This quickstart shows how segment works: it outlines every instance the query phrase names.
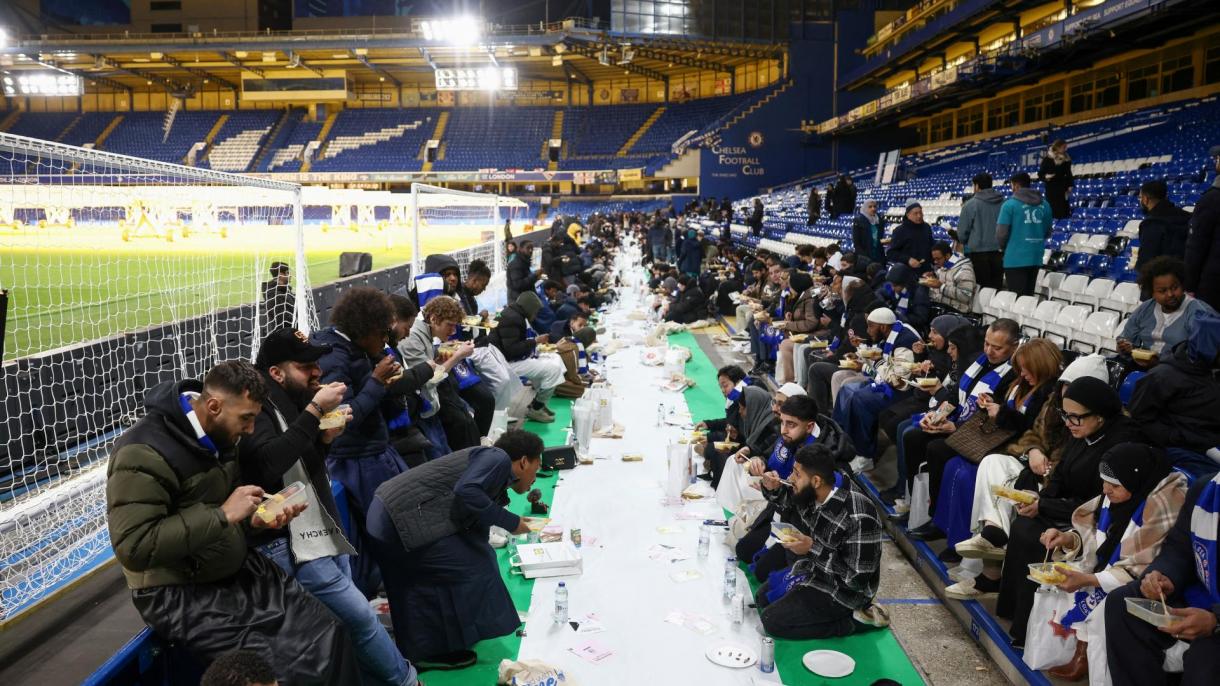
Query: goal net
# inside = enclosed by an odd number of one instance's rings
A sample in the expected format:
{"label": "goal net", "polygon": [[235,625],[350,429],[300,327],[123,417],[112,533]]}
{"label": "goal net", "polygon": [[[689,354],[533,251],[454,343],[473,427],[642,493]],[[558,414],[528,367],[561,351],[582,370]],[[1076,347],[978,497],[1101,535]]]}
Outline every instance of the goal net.
{"label": "goal net", "polygon": [[505,280],[505,223],[509,222],[512,235],[518,235],[524,225],[529,206],[519,199],[494,194],[459,191],[414,182],[411,187],[407,212],[407,226],[411,237],[413,274],[421,274],[428,254],[449,253],[458,263],[465,278],[470,261],[482,260],[492,272],[492,278],[484,295],[479,298],[480,304],[489,310],[502,305],[506,293]]}
{"label": "goal net", "polygon": [[294,323],[307,331],[315,325],[302,225],[300,188],[296,185],[138,159],[0,133],[0,289],[4,290],[1,345],[4,412],[0,420],[0,625],[111,557],[104,502],[105,462],[114,439],[143,414],[142,399],[147,389],[164,380],[199,377],[216,362],[236,358],[252,359],[260,339],[273,328]]}

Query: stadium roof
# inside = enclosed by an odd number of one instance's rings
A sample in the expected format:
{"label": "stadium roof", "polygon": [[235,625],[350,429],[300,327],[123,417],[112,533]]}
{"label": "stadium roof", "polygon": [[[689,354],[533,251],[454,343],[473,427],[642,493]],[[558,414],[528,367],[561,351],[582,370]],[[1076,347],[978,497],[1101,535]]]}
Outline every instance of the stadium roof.
{"label": "stadium roof", "polygon": [[172,92],[196,92],[204,82],[236,89],[244,73],[257,76],[269,69],[299,68],[303,74],[329,69],[345,69],[353,83],[392,83],[427,86],[434,84],[433,69],[511,64],[518,69],[519,79],[584,82],[633,75],[660,80],[694,71],[731,72],[733,68],[757,59],[784,59],[786,44],[739,41],[706,41],[674,36],[611,33],[581,26],[580,20],[544,25],[493,27],[474,45],[459,46],[426,39],[416,23],[383,29],[173,34],[133,34],[49,35],[19,38],[0,48],[0,70],[18,71],[54,69],[80,75],[98,86],[122,89],[157,84]]}

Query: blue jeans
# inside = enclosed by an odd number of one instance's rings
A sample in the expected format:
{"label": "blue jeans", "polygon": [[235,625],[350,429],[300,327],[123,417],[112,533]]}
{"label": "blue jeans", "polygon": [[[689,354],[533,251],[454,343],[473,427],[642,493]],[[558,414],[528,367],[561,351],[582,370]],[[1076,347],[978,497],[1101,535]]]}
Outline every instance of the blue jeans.
{"label": "blue jeans", "polygon": [[368,602],[352,581],[349,555],[324,557],[300,564],[293,562],[287,539],[281,538],[274,542],[260,547],[259,551],[280,567],[327,607],[347,627],[365,684],[383,684],[393,686],[414,686],[417,682],[417,673],[414,667],[404,659]]}

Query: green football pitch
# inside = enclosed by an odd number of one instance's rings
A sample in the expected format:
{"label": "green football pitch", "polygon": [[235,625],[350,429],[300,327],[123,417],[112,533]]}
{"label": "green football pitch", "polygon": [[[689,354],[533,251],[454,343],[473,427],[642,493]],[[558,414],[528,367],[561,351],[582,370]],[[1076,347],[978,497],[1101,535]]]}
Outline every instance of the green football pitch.
{"label": "green football pitch", "polygon": [[[140,259],[110,259],[95,252],[0,250],[0,285],[9,290],[9,305],[4,348],[4,361],[158,324],[193,317],[210,311],[255,301],[259,281],[267,278],[265,270],[256,274],[254,257],[240,254],[200,255],[149,255]],[[339,252],[307,253],[310,282],[314,287],[339,278]],[[409,247],[386,250],[371,249],[375,270],[406,263],[410,257]],[[258,261],[265,267],[278,258],[293,263],[290,255],[263,254]],[[197,274],[203,267],[220,278],[209,281],[199,279]]]}

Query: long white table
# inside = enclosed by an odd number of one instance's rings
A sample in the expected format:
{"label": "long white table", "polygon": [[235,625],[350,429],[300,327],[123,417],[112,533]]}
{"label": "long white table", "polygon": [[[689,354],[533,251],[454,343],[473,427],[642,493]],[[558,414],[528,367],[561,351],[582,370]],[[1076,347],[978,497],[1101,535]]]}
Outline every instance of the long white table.
{"label": "long white table", "polygon": [[[724,542],[723,529],[712,529],[710,554],[701,561],[696,553],[701,519],[680,519],[682,512],[723,518],[714,496],[677,506],[665,503],[664,485],[668,475],[667,445],[690,431],[656,425],[658,403],[686,411],[682,394],[662,391],[663,368],[641,365],[639,346],[624,349],[607,359],[606,373],[614,389],[614,419],[627,428],[623,439],[594,439],[590,453],[607,458],[563,472],[556,488],[550,517],[567,530],[578,526],[583,532],[583,574],[575,577],[540,579],[534,585],[526,631],[519,654],[522,659],[538,659],[562,668],[584,686],[636,684],[724,684],[779,683],[778,673],[763,674],[756,666],[736,670],[714,664],[705,657],[707,649],[727,643],[739,644],[761,653],[761,627],[756,610],[747,607],[741,625],[731,623],[728,603],[722,600],[726,559],[734,553]],[[569,619],[576,621],[593,612],[605,627],[603,632],[583,634],[553,622],[554,594],[559,580],[569,588]],[[622,304],[606,318],[609,332],[642,332],[645,323],[625,318],[634,305],[634,296],[627,294]],[[713,632],[707,636],[665,620],[674,610],[700,616],[712,622]],[[592,641],[614,652],[596,665],[568,651]],[[659,544],[678,547],[690,555],[686,561],[652,560],[648,552]],[[701,572],[702,578],[681,582],[670,579],[673,572],[692,569]],[[738,589],[752,602],[744,575],[738,572]],[[644,462],[622,462],[622,453],[641,453]],[[662,533],[658,527],[679,529],[672,533]]]}

